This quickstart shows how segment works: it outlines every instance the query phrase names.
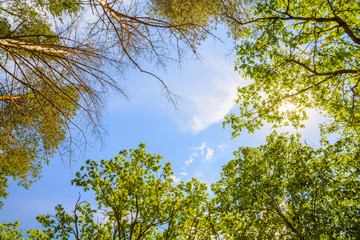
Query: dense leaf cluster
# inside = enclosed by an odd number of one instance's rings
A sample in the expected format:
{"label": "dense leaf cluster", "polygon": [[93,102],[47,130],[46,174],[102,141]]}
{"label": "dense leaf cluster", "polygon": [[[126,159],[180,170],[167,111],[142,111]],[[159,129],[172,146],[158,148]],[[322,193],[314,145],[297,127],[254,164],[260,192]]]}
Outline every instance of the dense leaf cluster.
{"label": "dense leaf cluster", "polygon": [[[359,78],[359,70],[358,59],[360,39],[358,1],[308,1],[304,2],[278,0],[280,1],[257,1],[254,7],[249,9],[249,17],[234,20],[245,29],[240,34],[242,41],[237,47],[236,70],[240,71],[241,75],[254,81],[250,86],[238,89],[238,101],[240,108],[240,115],[227,115],[226,122],[232,126],[234,137],[244,130],[253,132],[267,122],[280,126],[291,124],[296,127],[301,127],[303,120],[308,118],[306,110],[310,108],[315,108],[323,111],[331,120],[324,129],[324,133],[337,133],[343,135],[358,135],[359,123]],[[281,107],[290,102],[295,106],[296,111],[284,111]]]}
{"label": "dense leaf cluster", "polygon": [[238,151],[234,153],[235,159],[223,166],[222,179],[211,187],[216,196],[216,200],[221,218],[222,230],[227,233],[235,239],[281,239],[357,239],[360,235],[359,227],[360,199],[358,195],[360,188],[360,168],[358,162],[360,151],[353,152],[341,144],[331,145],[318,149],[302,144],[299,135],[289,137],[274,133],[267,137],[267,143],[256,148],[240,147]]}
{"label": "dense leaf cluster", "polygon": [[[145,153],[145,144],[140,144],[139,148],[121,151],[115,158],[109,161],[103,160],[99,162],[87,160],[86,164],[76,176],[72,183],[87,192],[91,189],[94,193],[97,206],[93,208],[89,202],[80,202],[80,197],[72,213],[67,213],[61,205],[56,206],[56,215],[38,216],[37,220],[43,225],[44,230],[39,231],[31,230],[26,233],[45,239],[124,239],[181,239],[196,238],[202,234],[205,223],[203,217],[206,213],[208,195],[206,185],[194,179],[186,183],[174,184],[170,163],[166,163],[164,166],[160,165],[161,156]],[[0,232],[2,239],[19,239],[22,233],[17,230],[18,223],[2,225]]]}

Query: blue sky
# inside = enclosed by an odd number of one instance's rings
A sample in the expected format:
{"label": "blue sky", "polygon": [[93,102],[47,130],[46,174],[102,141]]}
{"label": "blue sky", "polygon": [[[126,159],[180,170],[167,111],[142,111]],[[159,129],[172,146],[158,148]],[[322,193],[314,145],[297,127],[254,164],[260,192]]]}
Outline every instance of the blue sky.
{"label": "blue sky", "polygon": [[[20,221],[20,227],[27,229],[41,227],[35,219],[38,214],[54,213],[54,207],[58,204],[63,204],[67,210],[71,211],[78,197],[80,189],[70,185],[75,173],[86,159],[98,160],[113,158],[120,150],[134,148],[141,142],[146,143],[148,153],[162,154],[164,162],[171,162],[175,181],[185,181],[195,177],[200,181],[210,184],[219,179],[222,165],[232,159],[232,153],[240,146],[257,146],[265,142],[265,138],[271,131],[269,125],[252,135],[244,134],[235,139],[231,139],[230,128],[222,129],[222,122],[225,115],[231,111],[236,112],[235,100],[237,86],[244,86],[247,82],[240,77],[234,70],[235,53],[230,51],[234,45],[230,41],[223,43],[209,38],[199,49],[200,60],[188,55],[188,59],[182,65],[180,70],[177,64],[170,64],[167,69],[167,73],[150,69],[164,79],[172,91],[179,96],[176,111],[161,92],[161,86],[156,79],[136,71],[129,71],[126,76],[127,80],[120,83],[125,88],[130,100],[129,101],[120,96],[111,95],[108,99],[108,105],[103,117],[103,124],[108,133],[104,138],[104,146],[100,147],[99,143],[94,140],[88,148],[85,154],[72,163],[71,168],[57,156],[52,159],[49,167],[44,167],[41,179],[35,183],[27,190],[11,182],[8,190],[10,194],[9,198],[4,201],[4,206],[0,211],[0,222]],[[319,133],[317,127],[320,118],[313,113],[307,128],[302,133],[308,143],[316,144]],[[82,199],[91,201],[91,193],[82,194]]]}

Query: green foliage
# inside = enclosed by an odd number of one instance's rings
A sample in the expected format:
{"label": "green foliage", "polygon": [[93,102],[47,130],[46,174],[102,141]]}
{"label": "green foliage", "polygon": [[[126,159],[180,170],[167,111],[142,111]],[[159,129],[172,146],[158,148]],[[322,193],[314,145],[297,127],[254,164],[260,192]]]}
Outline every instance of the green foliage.
{"label": "green foliage", "polygon": [[[0,224],[0,239],[5,240],[24,240],[23,235],[23,230],[19,230],[18,228],[19,226],[19,222],[17,221],[14,223],[8,223]],[[31,230],[26,231],[27,237],[28,240],[50,240],[51,238],[47,235],[43,232],[44,231],[31,229]]]}
{"label": "green foliage", "polygon": [[360,187],[360,168],[358,162],[360,154],[359,150],[354,151],[339,142],[335,145],[327,145],[317,150],[312,147],[301,144],[299,135],[288,137],[274,133],[267,137],[267,144],[255,148],[247,147],[240,147],[238,151],[234,153],[235,158],[224,166],[220,182],[212,185],[212,189],[216,196],[215,200],[217,204],[223,233],[233,237],[230,239],[295,239],[358,239],[360,235],[359,224],[360,201],[358,194]]}
{"label": "green foliage", "polygon": [[49,13],[54,17],[61,20],[60,16],[68,16],[77,13],[81,8],[80,1],[74,0],[59,0],[43,1],[34,0],[28,1],[12,0],[1,4],[0,9],[1,25],[5,27],[0,30],[0,37],[6,38],[21,39],[33,43],[44,43],[49,44],[50,42],[55,43],[54,40],[57,40],[59,36],[52,29],[52,24],[49,20],[50,18]]}
{"label": "green foliage", "polygon": [[[20,47],[10,48],[2,45],[0,51],[0,64],[2,71],[2,78],[0,88],[0,107],[2,112],[0,119],[0,197],[7,197],[5,190],[9,176],[18,181],[20,185],[27,187],[38,178],[43,163],[48,163],[49,158],[54,154],[59,145],[65,138],[69,122],[75,115],[78,107],[77,103],[80,98],[79,86],[69,82],[69,74],[67,69],[58,64],[54,57],[44,52],[38,53],[26,50]],[[13,0],[0,3],[0,37],[2,41],[8,39],[17,43],[33,44],[27,46],[50,46],[61,45],[60,36],[53,29],[52,23],[49,22],[49,13],[55,17],[73,14],[80,9],[80,1],[27,1]]]}
{"label": "green foliage", "polygon": [[81,1],[77,0],[49,0],[45,1],[40,0],[36,1],[39,2],[42,7],[43,7],[56,17],[60,17],[62,15],[70,15],[75,14],[81,10]]}
{"label": "green foliage", "polygon": [[[7,177],[11,177],[15,180],[19,180],[19,184],[27,188],[30,184],[38,178],[43,164],[47,164],[50,157],[54,154],[60,143],[64,141],[67,132],[68,120],[65,116],[72,118],[76,113],[76,106],[69,104],[70,100],[78,99],[78,92],[70,86],[65,86],[61,87],[61,92],[57,92],[45,85],[44,87],[38,87],[43,95],[36,97],[30,92],[24,93],[22,98],[8,101],[1,103],[2,108],[5,113],[0,116],[0,124],[5,127],[0,128],[0,175],[2,180],[0,182],[0,197],[6,197],[5,189],[7,186]],[[12,135],[11,139],[7,136],[10,131]]]}
{"label": "green foliage", "polygon": [[[358,47],[360,43],[359,1],[287,1],[283,0],[250,2],[246,1],[176,1],[150,0],[150,16],[160,17],[149,22],[166,29],[168,22],[177,27],[172,29],[193,46],[206,37],[207,31],[201,27],[221,22],[229,25],[229,33],[236,39],[242,39],[237,47],[236,70],[254,83],[238,89],[239,115],[231,114],[227,116],[225,124],[231,124],[234,138],[245,130],[253,132],[267,122],[277,126],[292,125],[296,128],[302,127],[309,108],[321,109],[332,120],[322,127],[322,135],[336,133],[342,136],[333,145],[323,137],[321,149],[301,144],[300,135],[285,136],[274,133],[268,136],[266,144],[255,148],[241,147],[234,154],[236,158],[224,166],[220,181],[211,186],[215,197],[209,202],[206,186],[193,179],[189,182],[174,184],[170,164],[160,165],[161,156],[145,153],[145,144],[140,144],[139,148],[121,151],[113,160],[87,161],[72,183],[86,191],[94,192],[97,207],[92,207],[89,202],[77,202],[73,211],[69,213],[60,205],[56,206],[54,215],[38,216],[37,220],[43,225],[44,230],[31,230],[26,233],[33,239],[279,239],[359,239],[360,180],[359,112]],[[20,99],[1,103],[10,116],[1,116],[6,124],[17,122],[14,126],[0,129],[0,196],[6,196],[7,175],[20,178],[26,187],[30,178],[36,178],[42,161],[47,161],[64,138],[67,121],[75,115],[77,107],[66,103],[71,99],[77,102],[79,98],[77,86],[55,81],[66,94],[54,94],[47,84],[39,86],[44,95],[39,99],[32,97],[32,88],[25,89]],[[37,43],[59,44],[59,40],[51,31],[51,27],[46,21],[46,11],[38,13],[33,5],[14,0],[12,11],[19,9],[28,20],[19,25],[18,32],[46,35],[42,37],[27,36],[26,41]],[[39,5],[58,18],[63,14],[73,14],[80,10],[80,3],[76,1],[44,1]],[[1,239],[19,239],[23,236],[16,223],[0,225]],[[125,29],[138,29],[133,17],[122,14],[122,18],[133,20],[128,22],[117,19],[120,31],[126,22]],[[4,36],[14,30],[6,17],[1,17],[0,22],[0,34]],[[20,147],[13,138],[8,139],[2,132],[8,129],[25,143]],[[52,121],[48,121],[48,117],[34,117],[44,109],[50,113]],[[25,132],[23,125],[30,122],[36,127]],[[61,112],[53,111],[51,102],[61,107]],[[24,114],[14,104],[22,106],[30,113]],[[283,108],[289,103],[295,106],[293,110]],[[27,51],[17,48],[16,52],[26,55]],[[132,50],[141,49],[143,45],[135,45]],[[105,9],[116,12],[110,5]],[[40,148],[43,152],[43,157],[38,154]],[[135,36],[125,36],[130,40]]]}
{"label": "green foliage", "polygon": [[[26,232],[30,239],[219,239],[358,239],[360,235],[358,215],[360,211],[360,200],[358,196],[360,189],[360,168],[358,162],[360,151],[356,142],[351,147],[346,140],[339,141],[334,145],[325,142],[322,148],[317,149],[301,143],[299,135],[286,136],[274,133],[267,137],[267,144],[254,148],[241,146],[235,154],[235,158],[223,167],[221,180],[211,186],[215,196],[209,203],[206,191],[206,185],[199,183],[195,178],[186,183],[174,184],[170,164],[160,165],[161,156],[145,153],[145,144],[140,144],[139,148],[121,151],[113,160],[87,161],[72,183],[86,191],[93,191],[97,204],[95,208],[88,202],[80,202],[80,197],[72,212],[67,212],[60,204],[55,207],[55,215],[41,215],[36,218],[44,226],[43,230],[30,230]],[[1,239],[21,239],[23,232],[18,230],[18,223],[0,225]]]}
{"label": "green foliage", "polygon": [[218,23],[226,23],[229,27],[229,34],[236,38],[238,27],[228,16],[237,17],[241,17],[246,14],[242,6],[249,2],[248,0],[187,0],[149,0],[150,4],[150,13],[175,25],[184,25],[189,34],[185,36],[186,38],[190,36],[197,45],[201,40],[205,39],[210,32],[209,29],[216,29]]}
{"label": "green foliage", "polygon": [[[172,173],[170,163],[166,163],[164,166],[160,165],[161,156],[145,153],[145,144],[140,144],[139,148],[121,151],[115,158],[109,161],[103,160],[99,162],[87,160],[81,171],[76,173],[76,178],[71,182],[77,186],[82,187],[84,191],[93,190],[97,204],[96,208],[92,207],[89,202],[80,202],[80,197],[72,213],[67,213],[61,205],[56,206],[56,215],[37,216],[37,220],[42,224],[45,230],[39,231],[32,230],[27,232],[42,239],[120,239],[186,239],[193,238],[200,239],[205,230],[206,224],[205,220],[207,201],[206,185],[201,183],[194,179],[186,183],[182,182],[176,185],[171,177]],[[3,230],[7,234],[13,233],[7,228]]]}
{"label": "green foliage", "polygon": [[19,224],[18,220],[14,223],[8,223],[0,224],[0,235],[2,240],[18,240],[22,239],[23,232],[18,230]]}
{"label": "green foliage", "polygon": [[[279,0],[275,1],[258,1],[249,7],[248,18],[234,19],[238,26],[244,27],[237,35],[242,38],[241,42],[237,47],[237,57],[236,68],[242,76],[253,81],[253,84],[243,88],[239,88],[237,101],[240,105],[240,115],[229,114],[226,118],[226,123],[231,125],[233,129],[233,136],[237,136],[241,131],[246,130],[253,132],[261,127],[265,121],[275,126],[292,125],[296,127],[302,127],[302,121],[308,118],[306,109],[311,108],[321,109],[332,120],[324,129],[324,133],[338,133],[350,136],[356,134],[359,128],[359,85],[358,76],[359,72],[358,59],[360,41],[359,5],[358,1],[292,1]],[[294,104],[296,110],[286,111],[281,108],[288,103]]]}
{"label": "green foliage", "polygon": [[[303,127],[303,121],[308,118],[306,110],[310,108],[318,109],[330,118],[329,122],[322,125],[322,147],[317,149],[300,143],[300,136],[288,137],[274,133],[267,138],[267,144],[256,148],[242,147],[235,154],[235,159],[224,166],[221,180],[211,187],[215,194],[221,233],[232,239],[358,239],[360,235],[358,218],[360,203],[357,193],[359,189],[359,116],[359,73],[357,61],[360,41],[358,1],[257,1],[247,5],[248,16],[229,16],[239,28],[237,35],[241,40],[237,48],[236,70],[245,78],[251,80],[252,84],[238,89],[239,114],[228,114],[223,125],[230,124],[234,138],[245,130],[252,133],[263,126],[265,122],[270,123],[275,127],[292,125],[296,128]],[[325,138],[334,132],[341,137],[332,145]],[[285,109],[288,104],[294,105],[293,109]]]}

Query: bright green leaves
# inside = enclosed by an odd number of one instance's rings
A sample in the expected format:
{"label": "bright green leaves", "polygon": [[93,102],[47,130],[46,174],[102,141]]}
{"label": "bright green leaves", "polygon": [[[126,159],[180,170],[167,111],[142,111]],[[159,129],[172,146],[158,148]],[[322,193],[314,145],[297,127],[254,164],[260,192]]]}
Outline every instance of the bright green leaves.
{"label": "bright green leaves", "polygon": [[56,215],[37,216],[37,220],[43,225],[44,230],[40,232],[31,230],[33,235],[37,234],[45,239],[133,239],[179,239],[198,238],[202,236],[210,236],[207,219],[207,211],[210,206],[207,200],[207,186],[194,179],[186,183],[182,182],[177,185],[173,182],[170,164],[160,165],[161,155],[145,153],[145,144],[140,144],[139,148],[121,151],[114,159],[107,161],[103,159],[99,162],[87,160],[81,171],[76,173],[76,178],[71,182],[75,185],[81,187],[86,191],[93,191],[98,206],[94,208],[87,202],[80,202],[80,197],[72,213],[67,213],[61,205],[56,206]]}
{"label": "bright green leaves", "polygon": [[[8,223],[0,224],[0,236],[2,240],[24,240],[23,235],[23,230],[19,230],[18,228],[19,226],[19,222],[17,221],[14,223]],[[27,238],[25,239],[32,240],[49,240],[53,239],[53,235],[52,234],[48,234],[49,232],[45,230],[45,231],[31,229],[27,231],[26,230]]]}
{"label": "bright green leaves", "polygon": [[8,223],[0,224],[0,235],[2,240],[20,240],[22,239],[23,231],[19,230],[18,231],[19,223],[17,220],[15,223]]}
{"label": "bright green leaves", "polygon": [[[272,239],[276,238],[321,239],[356,239],[360,236],[358,216],[360,209],[360,200],[358,196],[360,189],[360,168],[358,162],[360,152],[356,142],[351,145],[344,139],[332,145],[324,141],[324,147],[318,149],[302,144],[299,135],[286,136],[274,133],[267,137],[267,143],[258,147],[241,147],[234,154],[235,158],[224,166],[220,181],[211,186],[215,197],[208,202],[207,186],[194,179],[186,183],[174,184],[170,164],[160,165],[161,156],[147,153],[144,144],[140,144],[138,148],[121,151],[113,160],[87,161],[71,183],[93,193],[98,207],[92,207],[89,202],[76,201],[74,211],[68,212],[60,205],[55,207],[55,215],[38,216],[37,219],[45,229],[26,231],[30,239],[190,239]],[[9,239],[21,239],[23,233],[17,230],[17,223],[0,225],[2,237],[7,235]]]}
{"label": "bright green leaves", "polygon": [[96,237],[102,236],[101,240],[102,239],[110,239],[110,235],[106,232],[109,231],[111,227],[108,223],[97,220],[97,212],[91,208],[89,202],[79,202],[79,199],[72,213],[72,214],[67,213],[61,205],[57,205],[55,208],[56,212],[55,216],[48,215],[44,216],[39,215],[37,219],[42,225],[45,229],[41,232],[49,239],[71,239],[75,237],[75,239],[94,239],[94,235]]}
{"label": "bright green leaves", "polygon": [[[260,1],[255,3],[247,19],[243,19],[240,25],[246,26],[240,36],[242,40],[237,49],[237,56],[236,69],[245,77],[253,81],[252,85],[239,89],[237,101],[240,105],[240,116],[229,115],[225,122],[232,125],[234,137],[244,130],[252,132],[262,126],[263,122],[269,122],[275,126],[292,125],[297,128],[302,126],[303,120],[307,119],[306,109],[315,108],[323,110],[330,118],[334,119],[328,127],[327,132],[334,132],[338,127],[354,133],[358,127],[358,70],[357,59],[359,46],[358,33],[359,23],[357,14],[358,2],[352,1],[344,3],[340,1],[310,1],[304,2],[279,0],[270,2]],[[295,105],[296,111],[287,112],[281,111],[281,106],[286,104],[290,102]],[[236,120],[237,116],[242,120]]]}
{"label": "bright green leaves", "polygon": [[[162,156],[145,153],[145,144],[140,144],[138,149],[132,149],[129,151],[121,151],[120,155],[109,161],[102,160],[100,164],[94,161],[88,161],[84,169],[85,173],[77,173],[77,178],[73,180],[73,184],[82,187],[87,191],[90,187],[95,193],[95,199],[98,203],[98,209],[109,209],[107,212],[107,217],[116,224],[117,235],[132,238],[140,239],[144,238],[164,236],[171,239],[177,238],[187,227],[188,216],[198,217],[202,213],[201,209],[202,205],[206,200],[206,187],[194,180],[186,184],[182,183],[175,186],[171,177],[172,173],[169,162],[163,166],[159,165]],[[163,229],[159,233],[159,228]]]}
{"label": "bright green leaves", "polygon": [[[218,21],[228,24],[233,37],[241,39],[237,48],[236,71],[254,83],[238,89],[239,115],[231,114],[226,117],[225,124],[231,124],[234,138],[245,130],[253,133],[267,122],[276,127],[291,125],[302,128],[308,108],[316,108],[324,111],[332,120],[321,129],[323,134],[339,133],[342,138],[331,144],[323,137],[322,148],[318,149],[302,144],[298,135],[288,137],[274,133],[269,136],[266,144],[256,148],[242,147],[235,153],[235,159],[224,166],[221,180],[211,186],[216,198],[208,201],[205,185],[194,179],[186,183],[175,184],[171,177],[172,173],[170,163],[160,164],[161,156],[147,153],[144,144],[135,149],[121,151],[114,159],[97,161],[88,160],[71,183],[93,193],[98,206],[94,207],[87,202],[77,202],[73,211],[68,213],[60,204],[56,208],[55,216],[45,215],[37,218],[45,230],[29,230],[28,235],[35,239],[189,239],[210,239],[222,237],[226,239],[356,239],[360,237],[358,216],[360,211],[359,193],[360,189],[360,177],[358,134],[360,120],[358,66],[360,37],[359,6],[358,1],[257,1],[245,6],[243,1],[173,1],[152,0],[151,5],[151,16],[160,18],[152,20],[146,24],[157,24],[161,28],[169,28],[171,33],[184,38],[192,47],[207,35],[205,27]],[[75,115],[78,105],[69,103],[78,103],[82,91],[87,87],[72,84],[73,72],[67,72],[64,64],[60,76],[55,69],[50,74],[56,81],[46,84],[32,85],[43,94],[35,98],[30,95],[35,92],[29,87],[23,89],[22,96],[11,101],[3,101],[2,105],[11,115],[3,117],[9,132],[15,133],[24,142],[22,149],[13,138],[4,139],[5,133],[0,134],[0,196],[6,196],[7,176],[23,179],[27,187],[29,179],[38,177],[38,170],[65,137],[67,124]],[[37,12],[35,6],[19,1],[12,1],[12,12],[20,11],[27,19],[17,19],[18,26],[15,37],[32,43],[48,45],[59,43],[57,37],[53,37],[45,12]],[[80,8],[80,3],[76,1],[42,1],[41,6],[55,16],[76,13]],[[134,16],[125,14],[121,19],[115,17],[117,26],[112,33],[130,32],[129,27],[142,34],[141,23],[133,24]],[[14,223],[0,226],[2,236],[15,239],[22,236]],[[0,19],[0,35],[5,36],[14,30],[5,17]],[[25,57],[32,56],[27,49],[14,49],[13,54],[26,52]],[[102,10],[110,14],[118,11],[105,4]],[[60,54],[50,59],[60,65],[64,55]],[[23,126],[30,122],[35,128],[25,131]],[[130,35],[119,39],[119,43],[136,37]],[[132,50],[146,49],[143,45],[136,45]],[[49,112],[46,116],[37,117],[40,111]],[[109,27],[113,20],[107,19],[104,26]],[[44,150],[44,155],[37,154],[39,149]],[[55,111],[53,105],[60,107],[60,111]],[[41,60],[44,49],[38,52]],[[27,111],[14,107],[15,103]],[[28,76],[29,83],[33,84],[32,78]],[[78,62],[75,56],[71,63]]]}
{"label": "bright green leaves", "polygon": [[[26,41],[33,43],[55,43],[58,39],[56,35],[51,28],[52,28],[51,24],[49,21],[49,17],[46,13],[49,11],[52,12],[52,9],[49,3],[43,3],[39,4],[38,1],[28,1],[26,2],[17,0],[13,0],[1,5],[0,8],[0,14],[5,24],[9,26],[9,27],[1,29],[0,34],[3,38],[19,38]],[[53,3],[56,1],[51,1],[49,2]],[[1,53],[2,56],[5,53]],[[64,13],[65,9],[62,10]]]}
{"label": "bright green leaves", "polygon": [[[231,236],[235,239],[273,239],[277,238],[320,239],[355,239],[359,238],[358,221],[356,215],[360,209],[359,199],[355,193],[359,190],[359,147],[358,143],[359,117],[359,88],[358,83],[359,67],[357,61],[360,42],[358,12],[359,3],[355,1],[258,1],[252,5],[247,18],[237,19],[238,26],[245,26],[239,35],[242,39],[237,49],[236,69],[242,76],[253,81],[251,85],[238,89],[239,114],[229,114],[225,119],[225,124],[231,125],[233,138],[245,130],[252,133],[266,123],[271,123],[274,127],[292,125],[296,128],[302,127],[303,120],[307,119],[307,108],[321,109],[330,119],[328,124],[321,127],[323,136],[336,133],[342,137],[332,145],[323,137],[323,148],[317,149],[301,144],[299,135],[288,137],[274,133],[267,138],[267,144],[256,148],[242,147],[235,154],[235,159],[224,166],[221,180],[212,186],[218,208],[223,234]],[[290,103],[293,107],[287,108]]]}
{"label": "bright green leaves", "polygon": [[356,193],[360,190],[360,170],[357,160],[357,153],[348,150],[344,145],[338,144],[334,146],[330,145],[317,150],[300,142],[300,136],[288,137],[274,133],[267,137],[267,144],[256,148],[242,147],[235,153],[235,159],[224,165],[221,180],[212,186],[220,213],[224,234],[253,239],[291,238],[308,239],[328,239],[332,237],[348,239],[357,239],[360,233],[357,227],[359,223],[356,216],[360,209],[360,201]]}

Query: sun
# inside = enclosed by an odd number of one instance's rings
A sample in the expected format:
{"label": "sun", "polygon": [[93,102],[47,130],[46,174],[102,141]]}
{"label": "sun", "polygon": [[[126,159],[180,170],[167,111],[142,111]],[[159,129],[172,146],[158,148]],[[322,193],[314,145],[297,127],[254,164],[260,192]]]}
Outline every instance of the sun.
{"label": "sun", "polygon": [[284,112],[282,113],[288,112],[292,112],[296,110],[296,109],[295,105],[290,102],[287,102],[284,104],[279,108],[280,112]]}

